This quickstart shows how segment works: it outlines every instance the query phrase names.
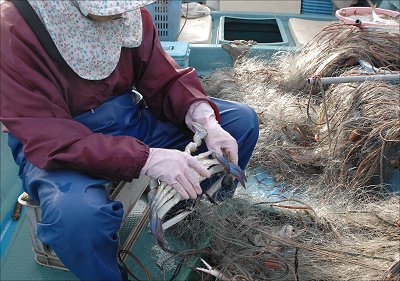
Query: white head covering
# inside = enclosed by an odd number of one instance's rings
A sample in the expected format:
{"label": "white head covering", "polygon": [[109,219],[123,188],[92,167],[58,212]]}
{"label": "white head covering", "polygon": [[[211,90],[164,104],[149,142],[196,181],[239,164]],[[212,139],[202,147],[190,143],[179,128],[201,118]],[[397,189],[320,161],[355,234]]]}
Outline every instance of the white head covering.
{"label": "white head covering", "polygon": [[[140,45],[142,38],[142,25],[140,7],[155,1],[148,0],[138,1],[127,0],[117,1],[100,0],[102,1],[56,0],[28,0],[44,24],[61,55],[67,63],[80,77],[90,80],[100,80],[108,77],[114,70],[119,60],[122,47],[136,47]],[[94,15],[103,16],[122,14],[122,18],[105,22],[94,21],[87,17],[89,13]]]}

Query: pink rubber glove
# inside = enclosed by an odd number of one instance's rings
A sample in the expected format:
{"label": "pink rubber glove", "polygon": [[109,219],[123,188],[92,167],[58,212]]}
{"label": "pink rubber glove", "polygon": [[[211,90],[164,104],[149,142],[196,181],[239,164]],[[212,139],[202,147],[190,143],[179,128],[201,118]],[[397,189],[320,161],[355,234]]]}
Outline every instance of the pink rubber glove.
{"label": "pink rubber glove", "polygon": [[223,155],[231,162],[237,165],[238,163],[238,146],[236,140],[226,131],[221,127],[215,117],[214,111],[210,105],[206,102],[195,102],[190,106],[188,111],[185,117],[185,121],[189,129],[195,132],[191,122],[196,122],[203,126],[206,130],[207,134],[204,140],[207,146],[208,150],[213,151],[219,154]]}
{"label": "pink rubber glove", "polygon": [[200,185],[198,176],[195,174],[197,173],[204,177],[208,178],[212,175],[210,173],[203,164],[195,158],[178,150],[172,149],[150,148],[149,156],[140,174],[148,176],[165,182],[172,186],[184,199],[190,199],[188,198],[196,199],[202,192]]}

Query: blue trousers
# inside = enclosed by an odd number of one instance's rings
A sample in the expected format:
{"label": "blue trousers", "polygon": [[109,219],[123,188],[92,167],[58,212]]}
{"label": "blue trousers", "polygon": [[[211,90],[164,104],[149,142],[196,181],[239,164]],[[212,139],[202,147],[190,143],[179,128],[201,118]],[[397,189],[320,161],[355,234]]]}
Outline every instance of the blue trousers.
{"label": "blue trousers", "polygon": [[[22,145],[15,137],[9,134],[9,145],[12,150],[14,158],[20,169],[19,174],[22,180],[24,190],[35,200],[39,201],[42,212],[42,220],[38,225],[37,232],[38,238],[53,249],[62,262],[81,280],[122,280],[117,260],[117,254],[119,242],[118,231],[121,224],[123,213],[123,208],[120,202],[111,200],[104,185],[109,182],[104,179],[93,178],[87,175],[71,170],[41,170],[25,159]],[[92,112],[84,113],[75,117],[75,120],[84,124],[94,132],[112,135],[128,135],[139,139],[151,147],[182,149],[191,141],[191,137],[171,123],[158,120],[146,107],[142,99],[137,95],[128,92],[123,95],[112,98]],[[221,126],[237,140],[239,149],[239,166],[244,169],[250,158],[258,137],[258,120],[255,112],[248,106],[238,103],[214,99],[221,113]],[[199,151],[205,151],[207,147],[203,146]]]}

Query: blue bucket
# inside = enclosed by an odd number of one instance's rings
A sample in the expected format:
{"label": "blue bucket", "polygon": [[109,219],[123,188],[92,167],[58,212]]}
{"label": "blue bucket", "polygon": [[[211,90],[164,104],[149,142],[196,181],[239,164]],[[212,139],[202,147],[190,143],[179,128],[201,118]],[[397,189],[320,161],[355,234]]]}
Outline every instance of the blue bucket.
{"label": "blue bucket", "polygon": [[182,0],[159,0],[145,7],[150,13],[157,28],[159,37],[161,41],[176,41],[180,31],[180,26],[181,10]]}

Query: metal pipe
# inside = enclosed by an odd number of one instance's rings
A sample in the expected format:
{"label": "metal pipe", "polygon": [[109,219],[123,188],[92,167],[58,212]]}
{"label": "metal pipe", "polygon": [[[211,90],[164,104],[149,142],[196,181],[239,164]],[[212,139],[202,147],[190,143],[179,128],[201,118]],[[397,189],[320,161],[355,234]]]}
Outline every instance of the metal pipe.
{"label": "metal pipe", "polygon": [[351,76],[331,77],[311,78],[307,78],[308,84],[315,85],[319,79],[322,85],[323,84],[327,84],[348,83],[354,82],[375,81],[400,81],[400,74],[388,74],[384,75],[377,75],[355,76]]}

